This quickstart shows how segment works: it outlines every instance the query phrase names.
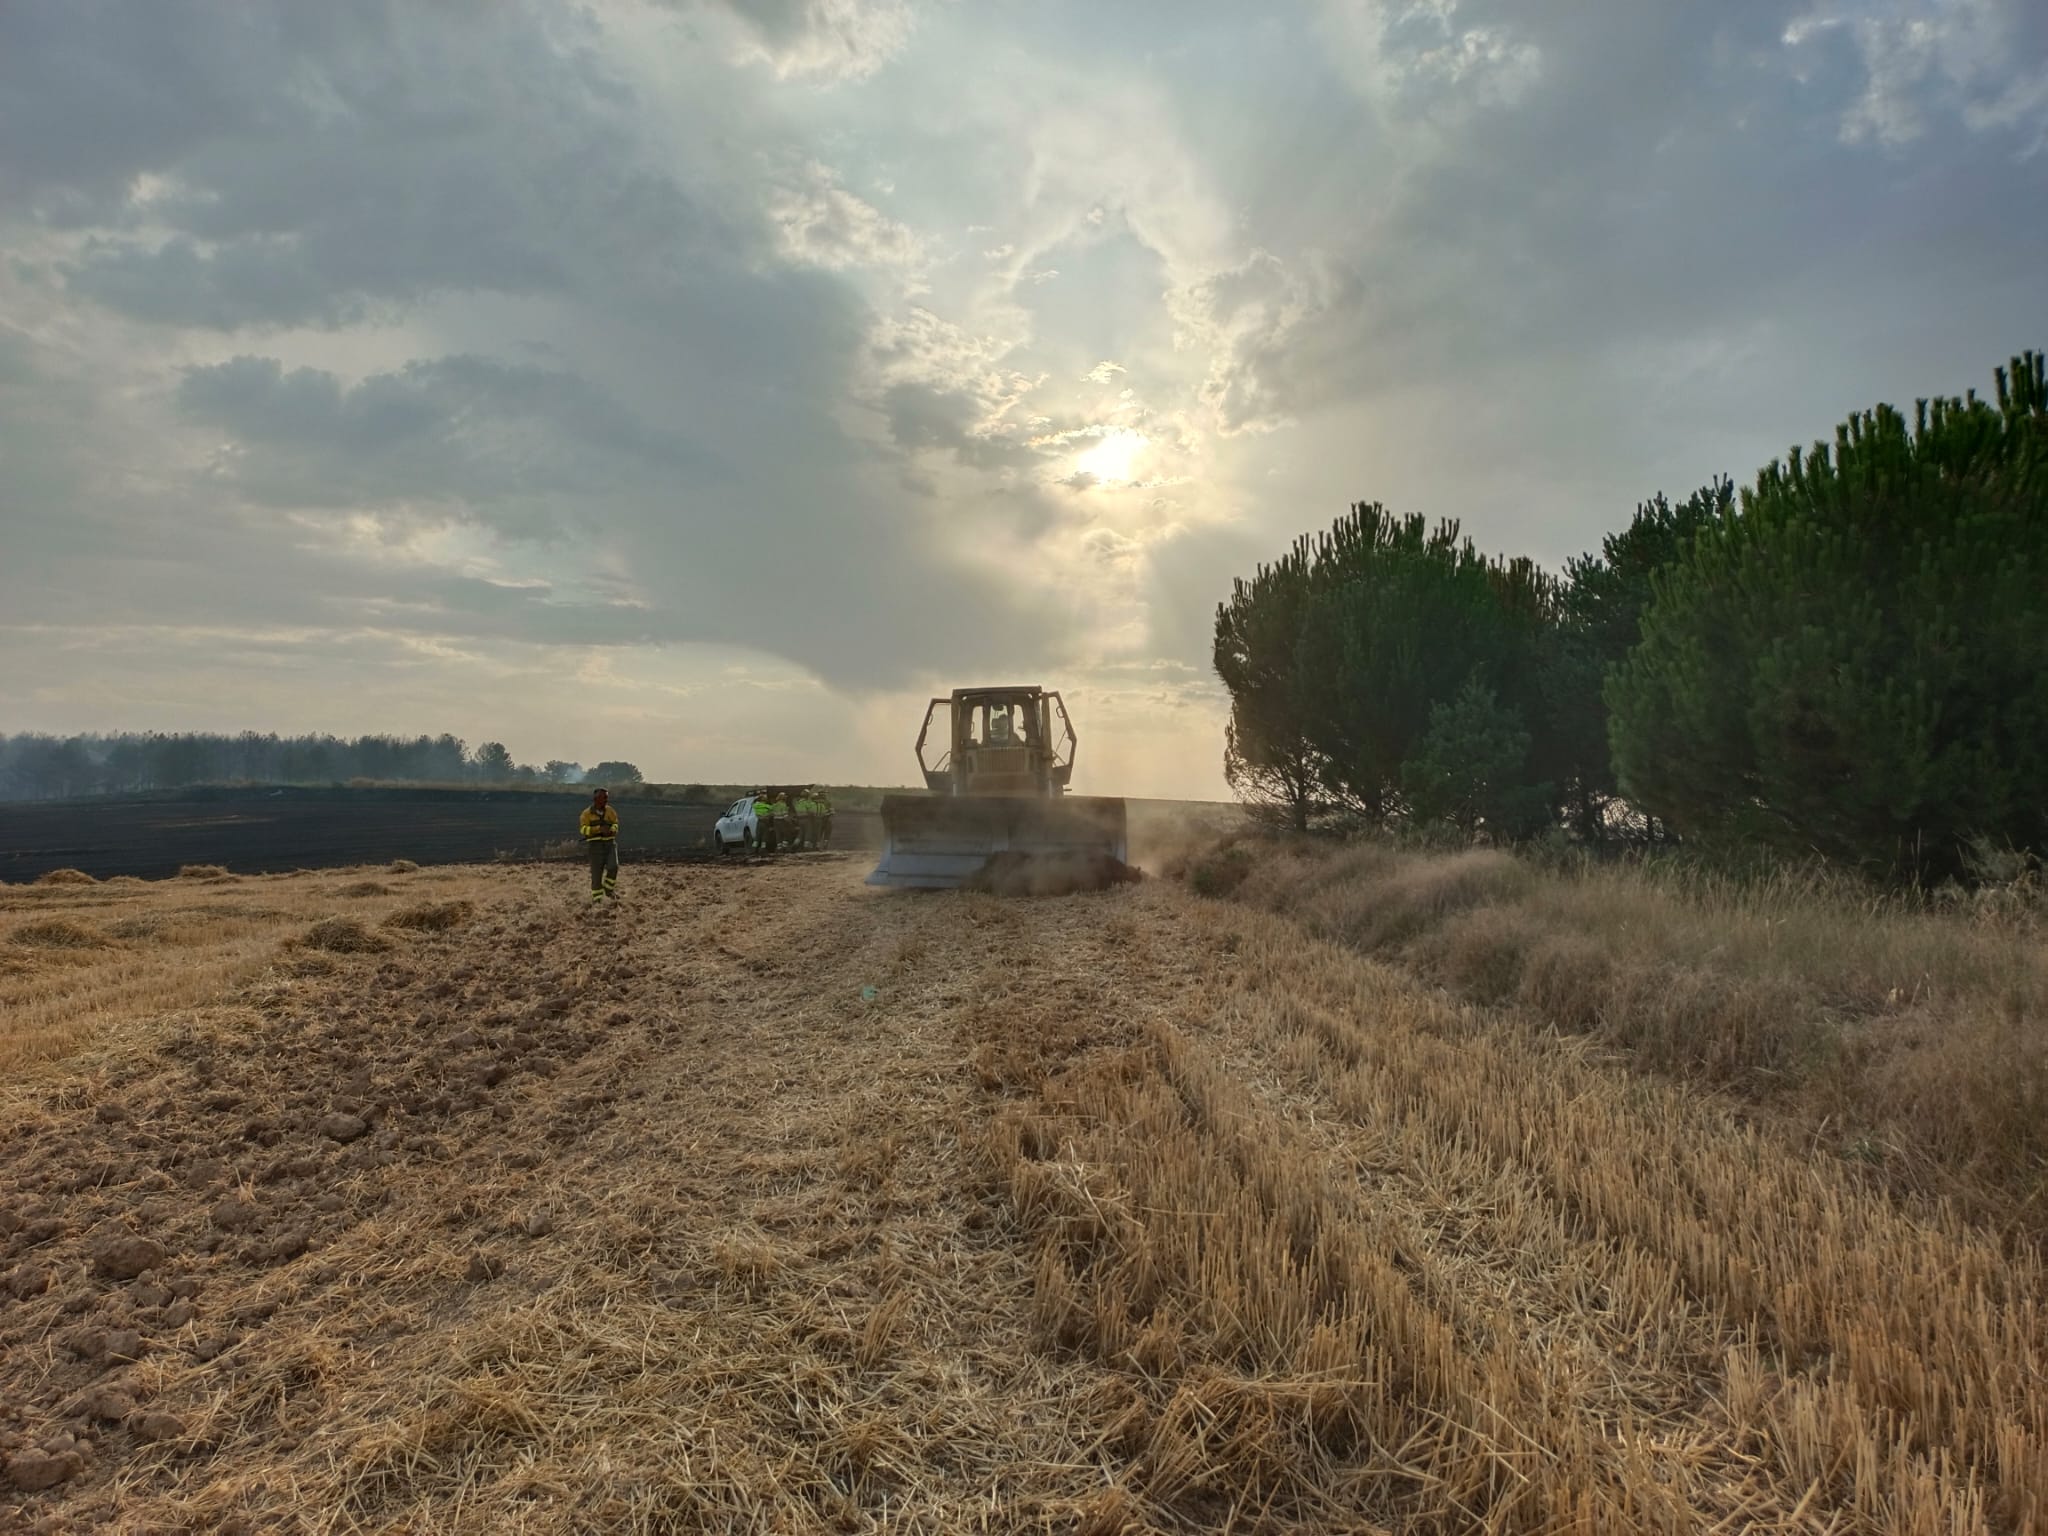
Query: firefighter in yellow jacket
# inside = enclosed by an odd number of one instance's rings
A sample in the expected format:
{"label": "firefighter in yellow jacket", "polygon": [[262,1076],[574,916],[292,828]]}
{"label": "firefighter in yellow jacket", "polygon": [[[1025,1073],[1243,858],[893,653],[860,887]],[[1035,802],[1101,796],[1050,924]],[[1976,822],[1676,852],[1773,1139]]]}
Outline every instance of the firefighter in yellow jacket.
{"label": "firefighter in yellow jacket", "polygon": [[581,812],[580,829],[590,856],[591,902],[595,903],[614,897],[618,871],[617,838],[619,823],[618,814],[609,806],[607,789],[599,788],[593,792],[591,805]]}

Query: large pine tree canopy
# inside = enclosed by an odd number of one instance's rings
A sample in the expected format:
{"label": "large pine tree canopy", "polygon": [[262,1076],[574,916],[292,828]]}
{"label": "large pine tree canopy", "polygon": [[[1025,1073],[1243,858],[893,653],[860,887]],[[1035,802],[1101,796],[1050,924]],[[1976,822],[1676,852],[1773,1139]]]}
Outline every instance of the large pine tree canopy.
{"label": "large pine tree canopy", "polygon": [[1555,577],[1526,560],[1482,557],[1456,527],[1364,503],[1235,587],[1217,613],[1215,664],[1232,702],[1225,771],[1246,798],[1284,803],[1300,827],[1319,809],[1381,825],[1433,823],[1509,841],[1552,826],[1587,841],[1680,834],[1704,847],[1819,856],[1887,876],[1926,880],[1966,872],[1976,844],[2048,853],[2048,388],[2042,357],[2029,352],[1996,373],[1996,398],[1921,400],[1911,422],[1887,405],[1853,415],[1828,442],[1767,466],[1741,494],[1720,479],[1675,505],[1660,495],[1638,506],[1632,522]]}
{"label": "large pine tree canopy", "polygon": [[1613,763],[1624,794],[1690,836],[1741,840],[1927,879],[1959,871],[1975,838],[2037,850],[2048,845],[2048,396],[2042,358],[2030,353],[1998,373],[1996,405],[1972,397],[1921,402],[1912,425],[1888,406],[1851,417],[1830,444],[1768,466],[1743,494],[1739,514],[1702,528],[1685,556],[1658,573],[1639,644],[1607,681]]}

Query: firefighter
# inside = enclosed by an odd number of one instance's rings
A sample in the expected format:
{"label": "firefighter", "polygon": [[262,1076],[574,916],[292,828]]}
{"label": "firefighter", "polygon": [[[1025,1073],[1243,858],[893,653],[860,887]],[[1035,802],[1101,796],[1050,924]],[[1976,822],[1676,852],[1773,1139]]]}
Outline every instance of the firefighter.
{"label": "firefighter", "polygon": [[819,817],[820,846],[830,848],[832,833],[832,804],[828,793],[820,789],[817,797]]}
{"label": "firefighter", "polygon": [[754,806],[756,821],[755,828],[757,845],[765,851],[773,852],[775,848],[775,828],[773,804],[765,789],[757,793]]}
{"label": "firefighter", "polygon": [[591,805],[582,811],[579,821],[580,831],[589,852],[591,887],[589,900],[593,903],[615,898],[618,867],[617,842],[619,818],[608,802],[608,791],[601,787],[594,790]]}
{"label": "firefighter", "polygon": [[777,790],[774,796],[773,807],[776,829],[776,839],[778,846],[794,846],[798,837],[795,817],[785,791]]}
{"label": "firefighter", "polygon": [[809,788],[799,792],[796,808],[803,846],[814,851],[819,845],[819,810],[814,794]]}

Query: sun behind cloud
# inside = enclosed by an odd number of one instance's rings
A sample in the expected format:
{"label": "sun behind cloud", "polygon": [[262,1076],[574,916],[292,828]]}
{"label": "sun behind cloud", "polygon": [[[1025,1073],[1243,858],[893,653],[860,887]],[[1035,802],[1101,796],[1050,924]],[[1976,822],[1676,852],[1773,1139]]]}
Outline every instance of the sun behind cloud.
{"label": "sun behind cloud", "polygon": [[1151,445],[1151,441],[1144,433],[1125,427],[1105,427],[1089,447],[1075,457],[1073,467],[1074,473],[1090,475],[1096,484],[1124,484],[1133,480],[1136,463]]}

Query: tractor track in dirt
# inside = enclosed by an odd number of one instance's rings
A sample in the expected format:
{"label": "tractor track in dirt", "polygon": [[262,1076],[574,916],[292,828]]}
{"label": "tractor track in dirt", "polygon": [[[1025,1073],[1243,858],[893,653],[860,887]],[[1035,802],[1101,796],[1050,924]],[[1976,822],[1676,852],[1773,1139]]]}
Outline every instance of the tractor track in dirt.
{"label": "tractor track in dirt", "polygon": [[1288,924],[1157,884],[1043,901],[870,892],[846,860],[727,868],[629,867],[620,904],[586,911],[568,871],[498,870],[470,921],[355,958],[290,951],[236,999],[153,1022],[39,1074],[0,1103],[1,1530],[580,1531],[2023,1531],[2043,1515],[2040,1275],[1952,1220],[1904,1212],[1706,1102],[1458,1007]]}

